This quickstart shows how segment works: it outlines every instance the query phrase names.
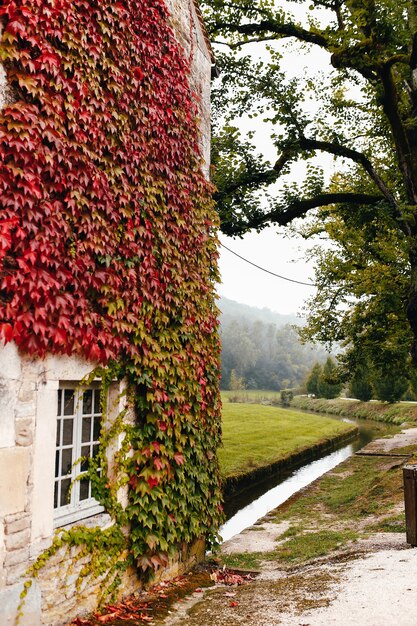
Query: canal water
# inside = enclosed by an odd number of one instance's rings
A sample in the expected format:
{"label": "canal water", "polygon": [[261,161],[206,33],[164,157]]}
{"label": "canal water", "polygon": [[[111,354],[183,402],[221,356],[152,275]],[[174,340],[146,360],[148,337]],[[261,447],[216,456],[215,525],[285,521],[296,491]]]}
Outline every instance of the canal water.
{"label": "canal water", "polygon": [[298,469],[285,473],[281,472],[274,477],[268,479],[235,496],[225,503],[226,523],[221,527],[220,534],[224,542],[248,527],[284,502],[294,494],[351,456],[374,439],[398,432],[400,427],[368,420],[342,420],[359,425],[359,435],[353,442]]}

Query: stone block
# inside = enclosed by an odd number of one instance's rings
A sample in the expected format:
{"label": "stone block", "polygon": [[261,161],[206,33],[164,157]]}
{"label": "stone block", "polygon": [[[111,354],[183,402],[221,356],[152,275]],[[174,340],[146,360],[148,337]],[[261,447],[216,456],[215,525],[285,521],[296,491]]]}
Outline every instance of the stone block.
{"label": "stone block", "polygon": [[[15,626],[15,622],[17,611],[20,601],[20,595],[23,589],[23,583],[10,586],[0,590],[1,626]],[[27,594],[23,608],[22,607],[23,614],[19,621],[19,626],[41,626],[41,595],[39,587],[35,580]]]}
{"label": "stone block", "polygon": [[28,548],[30,541],[30,529],[28,528],[26,529],[12,534],[6,535],[5,540],[6,551],[10,552],[15,550],[19,550],[23,548]]}
{"label": "stone block", "polygon": [[16,445],[25,447],[32,445],[33,441],[33,426],[34,420],[30,418],[26,418],[24,419],[16,419],[15,425],[16,431]]}
{"label": "stone block", "polygon": [[28,562],[23,562],[5,569],[6,575],[6,584],[11,585],[16,583],[20,581],[26,577],[26,573],[29,565]]}
{"label": "stone block", "polygon": [[6,573],[4,567],[5,548],[4,537],[4,523],[0,521],[0,589],[6,585]]}
{"label": "stone block", "polygon": [[36,386],[34,382],[30,382],[25,380],[22,383],[19,389],[18,396],[18,400],[23,403],[34,402],[35,398]]}
{"label": "stone block", "polygon": [[13,342],[6,345],[0,345],[0,367],[1,377],[10,380],[19,380],[21,377],[22,360],[16,345]]}
{"label": "stone block", "polygon": [[51,538],[49,537],[33,542],[33,540],[30,545],[30,560],[35,560],[39,555],[50,547],[51,543]]}
{"label": "stone block", "polygon": [[23,403],[17,402],[15,414],[17,418],[23,419],[28,418],[32,420],[36,419],[35,418],[36,410],[35,404],[32,402]]}
{"label": "stone block", "polygon": [[0,448],[0,474],[1,478],[0,485],[0,516],[7,515],[24,511],[26,503],[27,491],[27,482],[29,473],[30,461],[30,453],[29,448],[20,447],[16,448]]}
{"label": "stone block", "polygon": [[12,552],[7,552],[5,558],[4,563],[5,567],[14,566],[19,564],[24,563],[28,564],[29,558],[29,545],[27,547],[11,551]]}
{"label": "stone block", "polygon": [[15,514],[9,515],[5,517],[5,531],[6,535],[16,533],[24,530],[30,528],[31,518],[30,514],[23,512]]}
{"label": "stone block", "polygon": [[15,410],[17,402],[16,396],[18,387],[18,383],[15,381],[11,381],[3,377],[3,372],[0,375],[0,448],[4,448],[13,447],[15,442]]}

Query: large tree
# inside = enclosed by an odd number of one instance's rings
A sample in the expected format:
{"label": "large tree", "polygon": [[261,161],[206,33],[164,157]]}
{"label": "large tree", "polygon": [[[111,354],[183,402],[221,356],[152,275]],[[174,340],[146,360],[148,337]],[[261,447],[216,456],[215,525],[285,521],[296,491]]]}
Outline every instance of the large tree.
{"label": "large tree", "polygon": [[[216,196],[225,234],[240,235],[251,229],[260,229],[270,224],[286,225],[318,208],[339,207],[358,215],[371,212],[378,224],[382,224],[398,242],[405,274],[404,307],[412,333],[412,357],[417,360],[417,0],[232,0],[211,0],[202,3],[212,37],[223,46],[224,52],[218,52],[218,62],[222,73],[214,92],[214,101],[223,129],[218,128],[214,152]],[[299,76],[288,75],[283,42],[301,46],[308,52],[315,47],[321,49],[328,62],[328,71],[323,78],[314,80],[301,69]],[[233,120],[242,115],[262,115],[268,122],[276,155],[272,162],[254,151],[250,134],[242,137]],[[343,162],[344,175],[327,182],[316,166],[307,165],[319,153],[326,153]],[[304,182],[290,185],[285,176],[300,159],[307,162]],[[257,61],[244,50],[262,43],[270,58]],[[311,99],[316,103],[312,108],[306,105]]]}
{"label": "large tree", "polygon": [[394,372],[394,364],[399,371],[406,371],[411,378],[412,373],[408,365],[409,351],[412,335],[406,316],[407,295],[409,287],[409,265],[407,257],[407,239],[391,225],[391,220],[381,211],[360,206],[354,211],[347,205],[319,211],[315,220],[310,220],[305,234],[324,232],[332,242],[331,247],[314,246],[310,253],[315,262],[317,293],[308,301],[309,319],[301,331],[304,341],[316,340],[326,343],[328,350],[335,344],[344,347],[343,355],[338,358],[342,366],[339,370],[346,382],[362,372],[364,367],[389,374]]}

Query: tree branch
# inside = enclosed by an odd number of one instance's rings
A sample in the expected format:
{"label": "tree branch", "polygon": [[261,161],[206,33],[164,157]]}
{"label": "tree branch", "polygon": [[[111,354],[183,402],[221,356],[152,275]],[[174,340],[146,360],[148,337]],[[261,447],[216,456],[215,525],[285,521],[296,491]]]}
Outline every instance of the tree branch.
{"label": "tree branch", "polygon": [[[270,20],[262,20],[258,23],[236,24],[225,22],[220,22],[216,24],[216,32],[226,30],[232,33],[238,33],[244,35],[260,35],[265,38],[266,33],[271,33],[271,39],[276,39],[280,38],[293,37],[305,42],[315,44],[327,49],[329,44],[327,37],[323,34],[312,32],[294,24],[290,23],[281,23]],[[243,45],[247,42],[241,42],[237,44],[232,45]]]}
{"label": "tree branch", "polygon": [[378,66],[372,61],[368,59],[366,61],[366,56],[372,48],[372,43],[371,39],[365,39],[349,47],[342,46],[338,49],[334,49],[331,59],[331,63],[335,69],[346,68],[353,69],[361,74],[366,80],[375,81],[378,77]]}
{"label": "tree branch", "polygon": [[334,3],[333,9],[336,14],[338,23],[338,28],[340,31],[345,30],[345,26],[341,10],[341,6],[342,4],[339,0]]}
{"label": "tree branch", "polygon": [[281,155],[272,168],[261,172],[245,172],[240,176],[214,194],[215,201],[219,202],[222,198],[243,188],[254,189],[258,188],[265,184],[272,184],[277,180],[286,164],[294,158],[295,154],[294,150],[291,147],[283,150]]}
{"label": "tree branch", "polygon": [[349,159],[361,165],[382,194],[385,199],[398,216],[400,217],[398,205],[393,195],[386,185],[381,176],[377,173],[369,159],[362,153],[350,148],[334,143],[309,138],[302,136],[296,141],[283,150],[281,156],[276,162],[273,168],[262,172],[257,172],[253,173],[247,172],[236,180],[232,181],[229,185],[225,187],[214,196],[218,202],[223,197],[245,187],[255,189],[260,187],[265,184],[272,184],[278,179],[286,165],[299,153],[306,150],[309,151],[318,150]]}
{"label": "tree branch", "polygon": [[327,194],[320,194],[312,198],[295,200],[283,208],[276,209],[267,213],[251,216],[246,223],[237,224],[223,220],[221,224],[221,231],[228,235],[241,235],[249,229],[254,229],[262,227],[268,222],[284,226],[288,224],[296,218],[304,217],[309,211],[315,208],[336,204],[354,204],[358,205],[363,204],[373,205],[384,200],[383,196],[358,193],[331,193]]}
{"label": "tree branch", "polygon": [[397,54],[390,57],[385,61],[384,66],[387,69],[391,68],[394,65],[398,63],[409,64],[410,64],[410,56],[405,54]]}
{"label": "tree branch", "polygon": [[286,225],[294,219],[305,216],[306,213],[312,209],[320,207],[327,206],[334,204],[365,204],[372,205],[382,201],[383,197],[379,195],[371,195],[360,193],[324,193],[311,198],[295,200],[286,207],[283,211],[279,210],[275,210],[265,214],[258,219],[258,227],[267,221],[273,222],[279,225]]}
{"label": "tree branch", "polygon": [[234,193],[240,189],[244,188],[247,189],[256,189],[266,184],[271,184],[275,182],[278,176],[274,168],[260,172],[245,172],[213,194],[214,200],[217,202],[221,201],[224,197]]}
{"label": "tree branch", "polygon": [[364,154],[339,144],[302,137],[299,140],[299,145],[301,149],[319,150],[352,160],[362,166],[376,185],[392,208],[397,212],[398,206],[396,200],[382,179],[373,167],[372,164]]}

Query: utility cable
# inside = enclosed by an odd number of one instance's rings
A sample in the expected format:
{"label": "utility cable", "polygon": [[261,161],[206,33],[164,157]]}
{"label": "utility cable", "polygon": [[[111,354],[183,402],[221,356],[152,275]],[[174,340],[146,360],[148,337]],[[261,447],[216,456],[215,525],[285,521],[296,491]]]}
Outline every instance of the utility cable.
{"label": "utility cable", "polygon": [[240,259],[260,270],[264,272],[286,281],[306,286],[317,287],[316,283],[304,282],[293,279],[277,274],[254,263],[243,257],[237,253],[230,249],[222,243],[220,241],[220,245],[225,249]]}

